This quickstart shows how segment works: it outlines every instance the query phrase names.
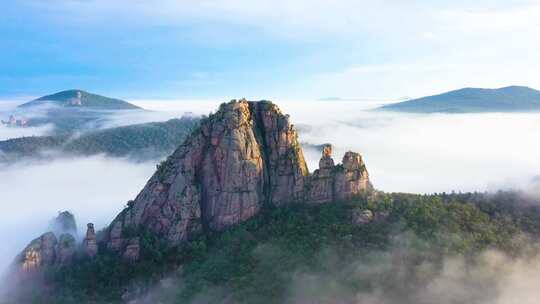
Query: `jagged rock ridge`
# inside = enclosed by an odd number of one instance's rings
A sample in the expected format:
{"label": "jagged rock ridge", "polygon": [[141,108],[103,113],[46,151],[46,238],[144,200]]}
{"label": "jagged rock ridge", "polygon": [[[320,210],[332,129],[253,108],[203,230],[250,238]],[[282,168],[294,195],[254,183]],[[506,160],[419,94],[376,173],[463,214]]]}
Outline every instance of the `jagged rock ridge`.
{"label": "jagged rock ridge", "polygon": [[343,164],[335,165],[331,157],[331,146],[325,147],[319,169],[313,175],[309,174],[298,139],[297,133],[288,116],[283,114],[276,105],[267,101],[256,102],[241,100],[220,105],[219,111],[202,122],[200,127],[162,164],[133,202],[112,222],[105,236],[109,249],[120,250],[131,257],[136,256],[133,245],[138,241],[125,235],[126,228],[141,226],[165,236],[172,245],[177,245],[190,239],[197,234],[223,230],[230,226],[246,220],[257,214],[264,204],[277,207],[302,201],[320,203],[349,198],[372,189],[368,174],[361,157],[358,153],[348,152],[344,155]]}

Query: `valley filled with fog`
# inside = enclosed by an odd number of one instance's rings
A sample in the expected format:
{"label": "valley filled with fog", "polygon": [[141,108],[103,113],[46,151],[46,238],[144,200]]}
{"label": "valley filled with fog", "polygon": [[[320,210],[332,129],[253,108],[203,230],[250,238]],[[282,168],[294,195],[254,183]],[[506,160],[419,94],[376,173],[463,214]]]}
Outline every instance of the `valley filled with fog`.
{"label": "valley filled with fog", "polygon": [[[533,191],[535,176],[540,175],[540,142],[535,134],[540,134],[540,114],[521,113],[455,114],[408,114],[372,111],[378,104],[360,101],[287,101],[275,100],[283,112],[291,115],[292,122],[296,124],[310,171],[317,169],[321,152],[313,146],[331,142],[334,147],[334,160],[339,163],[344,152],[350,150],[361,152],[375,187],[383,191],[423,193],[462,191],[495,191],[499,189],[516,188]],[[69,157],[38,161],[31,160],[9,165],[0,165],[0,235],[5,241],[0,253],[0,267],[4,268],[31,239],[41,233],[58,211],[69,210],[75,214],[81,235],[87,222],[95,222],[97,230],[103,228],[141,189],[154,171],[159,160],[132,162],[127,159],[99,156]],[[153,111],[137,113],[114,114],[103,127],[119,126],[152,121],[162,121],[183,115],[206,115],[215,110],[223,100],[213,101],[136,100],[132,103]],[[49,126],[22,128],[11,128],[0,126],[0,140],[23,136],[46,135],[50,130]],[[0,108],[4,118],[16,103],[2,102]]]}

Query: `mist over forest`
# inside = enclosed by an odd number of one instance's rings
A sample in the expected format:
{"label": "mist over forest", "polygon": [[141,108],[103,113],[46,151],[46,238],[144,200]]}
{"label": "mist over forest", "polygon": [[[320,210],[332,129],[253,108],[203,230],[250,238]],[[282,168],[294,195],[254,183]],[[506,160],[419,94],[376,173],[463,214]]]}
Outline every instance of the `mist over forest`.
{"label": "mist over forest", "polygon": [[[530,190],[534,194],[534,178],[540,173],[540,142],[534,139],[540,131],[540,120],[536,115],[524,113],[454,114],[415,114],[389,113],[373,111],[374,103],[346,101],[278,101],[284,113],[290,114],[299,131],[300,142],[304,145],[304,152],[310,171],[317,169],[321,151],[314,146],[331,142],[334,147],[334,157],[338,162],[347,150],[360,151],[368,165],[371,177],[378,189],[389,192],[428,193],[440,192],[495,191],[502,189]],[[160,159],[137,163],[125,159],[97,155],[88,158],[68,156],[48,162],[30,160],[12,165],[2,165],[0,172],[2,201],[11,203],[2,205],[1,230],[9,245],[1,248],[2,266],[9,264],[14,255],[33,237],[39,234],[59,210],[70,210],[76,215],[80,233],[84,233],[86,222],[94,222],[97,228],[103,228],[123,208],[127,201],[133,199],[151,175]],[[103,128],[155,121],[162,121],[187,114],[195,116],[206,115],[216,110],[221,101],[194,101],[151,100],[133,102],[152,111],[115,114],[106,121]],[[24,136],[38,136],[50,131],[49,127],[11,128],[0,126],[0,139]],[[11,111],[14,103],[3,108],[4,113]],[[8,231],[20,231],[16,236]]]}

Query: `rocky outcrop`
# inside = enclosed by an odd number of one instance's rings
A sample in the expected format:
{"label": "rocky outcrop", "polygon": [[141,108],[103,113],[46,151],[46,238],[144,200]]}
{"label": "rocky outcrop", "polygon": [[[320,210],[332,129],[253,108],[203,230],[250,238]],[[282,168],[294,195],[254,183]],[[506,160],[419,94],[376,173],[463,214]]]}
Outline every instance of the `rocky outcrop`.
{"label": "rocky outcrop", "polygon": [[178,244],[203,231],[220,231],[230,226],[248,219],[255,215],[265,204],[280,206],[304,199],[304,184],[308,171],[297,138],[297,134],[287,115],[283,115],[275,105],[269,102],[250,102],[243,100],[220,105],[219,111],[202,122],[200,128],[196,131],[163,163],[159,166],[157,171],[131,205],[114,220],[109,229],[108,248],[123,250],[126,243],[122,232],[127,228],[141,225],[166,237],[171,244]]}
{"label": "rocky outcrop", "polygon": [[96,235],[93,223],[88,223],[87,226],[87,230],[86,235],[83,241],[83,246],[84,252],[87,256],[92,258],[96,255],[98,251],[98,247]]}
{"label": "rocky outcrop", "polygon": [[368,209],[354,209],[351,215],[351,223],[354,225],[364,225],[369,223],[373,221],[374,217],[374,215],[372,211]]}
{"label": "rocky outcrop", "polygon": [[56,248],[58,241],[53,232],[47,232],[31,242],[23,251],[16,260],[23,272],[34,272],[39,270],[48,265],[54,265],[56,258]]}
{"label": "rocky outcrop", "polygon": [[[320,203],[350,199],[355,196],[371,192],[372,188],[367,170],[360,154],[352,152],[345,153],[341,164],[335,164],[332,158],[332,145],[323,145],[319,168],[313,174],[309,174],[298,140],[298,135],[288,116],[283,114],[276,105],[267,101],[254,102],[241,100],[220,105],[218,112],[202,120],[201,124],[167,160],[159,165],[155,173],[142,190],[100,235],[99,242],[110,250],[117,251],[127,261],[137,261],[141,256],[141,236],[138,232],[141,228],[158,234],[171,246],[183,243],[202,233],[221,231],[256,215],[264,206],[279,207],[299,202]],[[59,236],[58,240],[52,231],[31,242],[18,258],[18,263],[24,271],[38,270],[47,265],[71,263],[77,250],[75,239],[75,219],[68,211],[59,214],[53,226]],[[98,240],[93,224],[89,223],[80,250],[86,257],[93,258],[99,253]],[[377,219],[366,212],[351,215],[353,223],[362,224]]]}
{"label": "rocky outcrop", "polygon": [[47,266],[56,265],[65,265],[71,263],[77,251],[77,247],[75,235],[76,229],[74,215],[65,211],[59,213],[57,217],[51,221],[50,229],[53,231],[45,233],[31,242],[17,257],[13,266],[16,272],[30,273],[39,271]]}
{"label": "rocky outcrop", "polygon": [[360,154],[353,152],[346,152],[343,158],[342,164],[335,165],[331,156],[332,152],[332,146],[328,144],[323,149],[322,156],[319,164],[319,168],[310,176],[307,189],[307,201],[314,203],[325,203],[333,201],[346,200],[358,195],[371,191],[373,188],[369,180],[369,175]]}
{"label": "rocky outcrop", "polygon": [[140,255],[140,245],[139,238],[132,238],[128,240],[127,241],[127,245],[123,255],[123,257],[125,260],[133,262],[138,260]]}
{"label": "rocky outcrop", "polygon": [[334,187],[335,200],[346,200],[363,193],[371,191],[373,188],[369,179],[369,175],[361,156],[359,153],[349,151],[345,153],[342,162],[342,166],[337,166],[336,179]]}
{"label": "rocky outcrop", "polygon": [[105,232],[105,241],[109,249],[120,251],[126,259],[133,260],[139,257],[139,244],[130,232],[141,227],[163,236],[171,246],[190,240],[198,234],[219,231],[253,217],[264,205],[278,207],[302,201],[320,203],[347,199],[370,190],[371,186],[367,171],[360,155],[352,152],[346,152],[342,164],[334,165],[331,145],[325,145],[318,169],[310,176],[298,140],[297,133],[288,116],[283,114],[276,105],[267,101],[254,102],[241,100],[220,105],[218,112],[203,120],[201,124],[167,160],[158,166],[157,170],[137,197],[118,215]]}

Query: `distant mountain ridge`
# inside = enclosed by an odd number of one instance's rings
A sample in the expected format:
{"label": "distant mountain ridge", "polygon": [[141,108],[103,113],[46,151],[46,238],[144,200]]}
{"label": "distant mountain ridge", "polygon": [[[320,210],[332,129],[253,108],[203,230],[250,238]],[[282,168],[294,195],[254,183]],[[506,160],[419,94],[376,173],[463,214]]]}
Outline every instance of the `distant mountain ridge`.
{"label": "distant mountain ridge", "polygon": [[424,97],[386,105],[378,108],[382,110],[405,112],[428,113],[459,113],[482,112],[519,112],[540,111],[540,91],[524,86],[509,86],[496,89],[472,88],[465,88],[448,92],[442,94]]}
{"label": "distant mountain ridge", "polygon": [[0,163],[12,163],[25,159],[37,159],[56,156],[48,152],[55,152],[60,155],[83,155],[87,156],[99,154],[116,157],[128,157],[133,160],[140,161],[159,159],[170,154],[199,123],[199,118],[184,117],[177,119],[173,119],[163,122],[154,122],[90,131],[74,138],[67,135],[24,137],[0,141]]}
{"label": "distant mountain ridge", "polygon": [[111,98],[91,93],[81,90],[77,90],[68,90],[49,95],[44,96],[29,102],[20,105],[19,108],[25,108],[42,105],[47,103],[51,103],[65,107],[72,107],[105,110],[118,110],[141,109],[141,108],[130,103],[119,99]]}

